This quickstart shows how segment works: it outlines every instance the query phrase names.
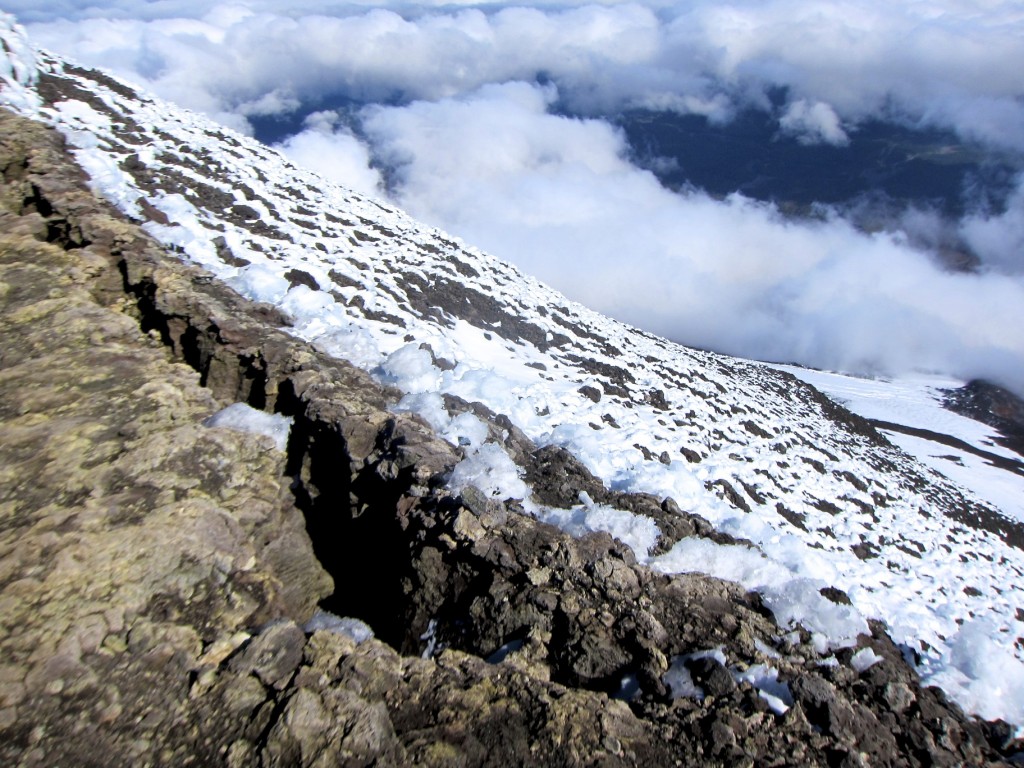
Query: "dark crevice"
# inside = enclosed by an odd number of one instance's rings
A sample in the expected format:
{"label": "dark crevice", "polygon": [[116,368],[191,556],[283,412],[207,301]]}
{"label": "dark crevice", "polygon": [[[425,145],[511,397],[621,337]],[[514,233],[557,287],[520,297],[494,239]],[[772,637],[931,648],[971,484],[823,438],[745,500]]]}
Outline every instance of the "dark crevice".
{"label": "dark crevice", "polygon": [[173,350],[174,346],[171,336],[166,316],[156,308],[155,301],[156,285],[149,282],[132,284],[129,277],[127,263],[123,259],[118,262],[117,267],[122,279],[124,293],[134,298],[138,314],[138,319],[142,333],[147,334],[154,332],[158,334],[163,345]]}
{"label": "dark crevice", "polygon": [[287,451],[287,473],[291,478],[296,507],[303,513],[315,556],[334,581],[335,592],[321,601],[321,608],[337,615],[354,617],[366,622],[380,639],[400,650],[407,645],[400,577],[408,567],[408,552],[401,544],[401,531],[394,513],[401,495],[402,483],[387,484],[366,470],[353,474],[351,457],[343,438],[333,426],[310,420],[302,412],[302,404],[295,394],[292,382],[286,379],[279,384],[276,409],[294,418]]}
{"label": "dark crevice", "polygon": [[22,215],[34,212],[37,213],[44,218],[48,218],[53,215],[53,207],[36,184],[30,184],[31,194],[27,196],[23,202],[22,211]]}
{"label": "dark crevice", "polygon": [[248,384],[248,394],[246,398],[247,405],[259,410],[267,410],[267,380],[266,371],[259,357],[244,358],[244,374]]}
{"label": "dark crevice", "polygon": [[[254,749],[256,754],[262,756],[267,752],[271,734],[285,712],[290,697],[285,691],[276,695],[271,695],[264,707],[270,707],[270,711],[266,718],[266,722],[261,724],[260,730],[254,741]],[[260,718],[263,714],[262,708],[253,713],[253,718]]]}
{"label": "dark crevice", "polygon": [[401,582],[409,570],[409,555],[396,512],[401,498],[411,485],[411,468],[396,472],[393,454],[399,441],[390,428],[382,431],[375,450],[376,462],[355,464],[337,425],[310,419],[290,377],[271,382],[262,355],[232,351],[219,340],[217,324],[208,321],[198,328],[191,317],[168,316],[156,305],[157,286],[147,280],[132,284],[123,261],[119,266],[126,294],[135,297],[142,332],[156,331],[173,354],[200,374],[200,384],[211,389],[217,397],[243,399],[255,408],[265,409],[269,406],[268,389],[276,389],[273,409],[294,419],[287,450],[286,468],[297,508],[303,513],[315,556],[334,581],[335,592],[321,601],[321,608],[337,615],[356,617],[371,626],[378,637],[402,652],[419,652],[419,632],[406,621],[410,606]]}
{"label": "dark crevice", "polygon": [[190,324],[179,337],[178,342],[179,352],[184,362],[200,374],[200,386],[208,387],[209,361],[204,357],[200,341],[200,332]]}

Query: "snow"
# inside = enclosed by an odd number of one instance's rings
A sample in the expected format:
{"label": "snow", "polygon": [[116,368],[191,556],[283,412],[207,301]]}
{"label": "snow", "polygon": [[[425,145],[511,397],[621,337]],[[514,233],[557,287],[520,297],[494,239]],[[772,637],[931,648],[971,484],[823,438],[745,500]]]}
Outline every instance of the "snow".
{"label": "snow", "polygon": [[727,666],[727,658],[720,647],[691,653],[674,657],[669,668],[663,676],[663,680],[669,688],[673,698],[687,697],[702,700],[705,695],[704,691],[694,682],[687,665],[688,662],[704,658],[712,658],[723,666]]}
{"label": "snow", "polygon": [[32,113],[38,110],[41,100],[30,87],[38,80],[39,66],[36,55],[21,26],[16,24],[13,15],[0,12],[0,81],[4,86],[0,93],[0,104],[5,104],[18,111]]}
{"label": "snow", "polygon": [[721,545],[705,539],[686,538],[679,541],[665,554],[651,561],[651,568],[666,573],[700,572],[738,583],[750,590],[759,591],[778,622],[784,627],[802,624],[805,628],[826,638],[826,647],[838,647],[855,643],[858,634],[868,632],[867,622],[854,607],[835,604],[820,594],[821,588],[828,586],[827,582],[800,576],[752,548],[738,545]]}
{"label": "snow", "polygon": [[690,697],[699,701],[705,697],[705,692],[693,679],[688,667],[689,662],[703,658],[712,658],[728,670],[737,684],[747,683],[758,690],[758,694],[775,714],[784,715],[794,702],[791,692],[787,683],[778,680],[779,670],[766,664],[756,664],[743,669],[728,666],[727,658],[720,647],[674,657],[663,678],[670,691],[673,698]]}
{"label": "snow", "polygon": [[444,649],[444,644],[439,641],[436,633],[438,625],[436,619],[430,619],[425,633],[421,635],[419,639],[426,642],[425,648],[421,655],[423,659],[432,659]]}
{"label": "snow", "polygon": [[[1024,519],[1022,479],[970,453],[891,431],[886,446],[839,425],[778,368],[810,382],[865,416],[949,435],[987,452],[1010,458],[987,428],[940,408],[937,391],[960,383],[927,376],[890,381],[870,380],[756,364],[675,345],[589,311],[509,266],[377,202],[290,165],[279,153],[158,100],[133,101],[89,80],[82,83],[99,101],[42,106],[31,86],[38,67],[60,72],[60,59],[31,49],[5,15],[0,23],[6,53],[0,57],[0,101],[62,130],[97,189],[124,212],[142,219],[142,197],[172,223],[145,222],[149,234],[253,300],[275,303],[292,320],[287,331],[365,369],[405,393],[394,407],[418,414],[464,454],[449,480],[453,493],[473,485],[492,499],[520,498],[526,511],[576,534],[606,530],[632,548],[640,561],[663,573],[705,572],[759,591],[784,628],[803,625],[821,654],[854,643],[870,617],[884,621],[894,639],[922,655],[922,674],[970,710],[1024,725],[1024,651],[1014,645],[1024,629],[1015,612],[1024,604],[1024,553],[995,532],[961,523],[945,511],[983,502],[1010,518]],[[653,521],[583,499],[569,510],[547,509],[530,499],[521,471],[494,438],[494,428],[472,414],[448,414],[444,393],[505,415],[536,444],[565,447],[611,489],[667,497],[752,547],[685,538],[659,557],[649,555],[661,534]],[[189,181],[215,188],[261,212],[261,230],[246,227],[190,196]],[[288,426],[239,403],[219,424],[272,435],[283,448]],[[158,176],[163,163],[174,166],[185,182],[150,191],[142,189],[120,163],[133,153]],[[755,683],[778,712],[788,702],[766,668]],[[108,112],[129,116],[145,134],[130,144],[121,139]],[[442,283],[466,289],[440,307],[420,287]],[[489,321],[459,310],[480,305],[480,295],[506,313]],[[284,275],[295,268],[313,276],[322,290],[291,284]],[[247,266],[224,262],[213,240],[220,237]],[[838,605],[820,594],[826,585],[844,591],[853,605]],[[202,152],[202,173],[188,164]]]}
{"label": "snow", "polygon": [[326,631],[346,636],[352,639],[358,644],[374,637],[373,630],[364,622],[354,617],[340,617],[332,613],[317,608],[313,616],[303,627],[304,631],[310,634],[317,631]]}
{"label": "snow", "polygon": [[469,486],[474,486],[487,496],[498,499],[525,499],[529,493],[527,487],[520,477],[521,471],[500,445],[490,442],[481,446],[455,466],[449,482],[452,489],[458,493]]}
{"label": "snow", "polygon": [[741,672],[734,672],[734,677],[737,682],[746,682],[758,689],[760,697],[766,701],[772,711],[781,716],[795,703],[787,683],[778,681],[778,669],[762,664],[755,664]]}
{"label": "snow", "polygon": [[408,393],[438,392],[441,381],[441,371],[434,365],[429,352],[410,343],[391,354],[380,367],[380,377],[384,382],[398,386]]}
{"label": "snow", "polygon": [[218,428],[225,428],[269,437],[278,451],[285,451],[291,427],[293,423],[293,418],[277,414],[271,414],[255,409],[244,403],[234,403],[209,417],[204,423],[207,427]]}
{"label": "snow", "polygon": [[1024,476],[995,466],[985,459],[971,453],[923,438],[896,432],[887,432],[888,439],[902,449],[939,473],[973,492],[975,496],[992,504],[1005,514],[1019,521],[1024,521]]}
{"label": "snow", "polygon": [[955,691],[957,702],[967,710],[987,719],[1003,718],[1017,725],[1018,735],[1021,731],[1021,714],[1024,710],[1024,669],[1000,640],[1008,635],[1006,627],[987,619],[976,619],[965,623],[951,640],[941,660],[926,662],[922,681],[923,685],[934,685],[949,691]]}
{"label": "snow", "polygon": [[663,677],[664,682],[669,688],[673,698],[690,698],[702,700],[704,696],[704,690],[696,685],[685,663],[685,657],[676,657]]}
{"label": "snow", "polygon": [[569,510],[561,509],[542,508],[535,513],[538,518],[562,529],[575,536],[598,531],[607,532],[631,548],[638,560],[642,562],[648,559],[649,552],[657,543],[660,536],[660,532],[655,522],[649,518],[636,515],[604,505],[594,504],[585,493],[580,493],[582,504]]}
{"label": "snow", "polygon": [[851,658],[851,665],[859,674],[878,663],[884,661],[884,657],[878,655],[871,647],[865,647],[854,654]]}
{"label": "snow", "polygon": [[[237,291],[257,301],[273,303],[283,300],[290,288],[289,282],[281,275],[263,266],[254,264],[240,269],[237,275],[227,279],[227,283]],[[192,244],[191,240],[186,241],[178,240],[178,243],[188,248]]]}
{"label": "snow", "polygon": [[[1021,462],[1021,456],[997,442],[997,433],[989,426],[951,411],[943,406],[944,391],[960,389],[967,382],[942,376],[925,374],[907,375],[892,379],[871,379],[790,366],[774,366],[781,370],[786,370],[812,385],[855,413],[868,419],[891,423],[951,437],[985,452]],[[1002,469],[976,454],[948,444],[891,430],[884,430],[889,440],[914,457],[996,507],[1009,516],[1024,522],[1024,473]]]}

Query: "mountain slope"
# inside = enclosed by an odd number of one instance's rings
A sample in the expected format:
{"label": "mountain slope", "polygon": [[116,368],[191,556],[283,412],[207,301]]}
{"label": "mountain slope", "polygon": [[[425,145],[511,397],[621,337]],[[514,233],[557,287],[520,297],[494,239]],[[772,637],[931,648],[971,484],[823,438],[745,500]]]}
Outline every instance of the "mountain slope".
{"label": "mountain slope", "polygon": [[[454,491],[474,487],[491,499],[519,498],[524,510],[576,533],[607,529],[631,547],[637,559],[663,574],[705,570],[758,590],[780,623],[801,622],[823,659],[869,630],[865,617],[883,620],[892,636],[920,658],[923,670],[971,710],[1023,723],[1024,703],[1013,689],[993,690],[994,679],[1023,681],[1024,527],[896,447],[875,428],[794,377],[773,368],[675,345],[587,310],[504,264],[416,222],[384,203],[361,197],[291,165],[276,153],[194,115],[141,95],[111,78],[31,50],[15,31],[4,27],[4,102],[62,131],[98,191],[165,245],[251,299],[275,304],[288,318],[288,332],[363,368],[405,393],[394,407],[417,414],[461,450],[451,480]],[[515,464],[518,434],[537,445],[565,449],[601,481],[532,495]],[[649,493],[658,502],[624,510],[616,507],[615,492]],[[708,519],[720,534],[709,538],[679,537],[693,529],[686,512]],[[768,557],[736,543],[750,540]]]}

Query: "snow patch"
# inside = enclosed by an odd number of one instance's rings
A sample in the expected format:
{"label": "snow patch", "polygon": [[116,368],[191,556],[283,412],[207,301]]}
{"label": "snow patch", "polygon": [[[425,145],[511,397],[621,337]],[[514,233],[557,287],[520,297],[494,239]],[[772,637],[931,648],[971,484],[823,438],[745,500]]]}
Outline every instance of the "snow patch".
{"label": "snow patch", "polygon": [[737,583],[748,589],[760,592],[781,626],[786,627],[799,624],[817,636],[816,650],[852,645],[859,634],[868,632],[866,620],[854,607],[834,603],[820,594],[821,588],[829,586],[825,581],[798,576],[792,571],[756,550],[741,545],[721,545],[706,539],[688,538],[679,541],[666,553],[652,560],[651,567],[664,573],[678,573],[699,572]]}
{"label": "snow patch", "polygon": [[1024,667],[1006,648],[1007,628],[991,620],[979,618],[965,623],[949,642],[949,650],[943,654],[942,663],[926,665],[921,685],[933,685],[956,692],[956,698],[962,707],[987,719],[1002,718],[1017,725],[1019,736],[1024,736]]}
{"label": "snow patch", "polygon": [[793,705],[794,699],[787,683],[778,680],[779,671],[775,668],[764,664],[752,665],[742,670],[729,666],[721,647],[674,657],[668,670],[662,679],[669,688],[673,698],[686,697],[702,701],[706,693],[693,679],[688,667],[688,663],[701,658],[712,658],[727,669],[737,684],[746,683],[758,690],[758,694],[775,714],[782,715]]}
{"label": "snow patch", "polygon": [[38,110],[41,103],[39,96],[30,88],[38,79],[38,62],[34,51],[25,34],[24,28],[17,24],[14,16],[6,13],[0,13],[0,82],[3,86],[0,90],[0,103],[5,104],[20,112],[32,114]]}
{"label": "snow patch", "polygon": [[605,505],[595,504],[586,493],[580,493],[580,499],[582,504],[571,509],[542,508],[536,511],[535,515],[544,522],[552,524],[578,538],[590,532],[606,532],[630,547],[639,562],[646,561],[652,548],[656,545],[661,533],[655,522],[651,519]]}
{"label": "snow patch", "polygon": [[884,657],[880,656],[871,647],[865,647],[853,655],[850,662],[853,669],[859,673],[861,673],[878,663],[884,661]]}
{"label": "snow patch", "polygon": [[371,627],[361,620],[351,617],[341,617],[329,612],[317,609],[312,618],[304,625],[303,629],[308,634],[318,631],[326,631],[346,636],[358,643],[364,642],[374,637],[374,633]]}
{"label": "snow patch", "polygon": [[280,302],[286,295],[291,287],[289,282],[281,274],[261,265],[251,264],[239,270],[237,275],[226,280],[228,284],[244,295],[254,300],[271,303]]}
{"label": "snow patch", "polygon": [[501,499],[527,499],[529,494],[528,488],[521,478],[522,470],[515,464],[502,447],[495,443],[487,442],[456,465],[449,480],[449,486],[456,492],[460,492],[471,486],[475,487],[490,498]]}
{"label": "snow patch", "polygon": [[749,667],[741,672],[733,672],[734,679],[738,682],[747,682],[757,689],[760,697],[766,701],[772,711],[779,715],[784,714],[793,705],[794,700],[788,685],[778,680],[778,670],[767,665],[757,664]]}
{"label": "snow patch", "polygon": [[261,435],[271,438],[277,451],[285,451],[293,418],[277,414],[269,414],[253,408],[245,403],[234,403],[209,417],[203,422],[207,427],[224,428]]}
{"label": "snow patch", "polygon": [[398,387],[408,393],[438,392],[441,382],[441,371],[434,364],[429,352],[415,344],[408,344],[388,356],[380,367],[380,374],[383,381]]}

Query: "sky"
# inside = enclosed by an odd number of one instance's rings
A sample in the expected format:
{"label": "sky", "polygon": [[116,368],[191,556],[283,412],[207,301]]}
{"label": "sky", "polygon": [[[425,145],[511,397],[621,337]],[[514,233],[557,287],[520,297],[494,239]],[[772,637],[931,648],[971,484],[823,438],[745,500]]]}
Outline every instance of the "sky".
{"label": "sky", "polygon": [[[948,131],[983,157],[1024,159],[1024,2],[969,0],[816,2],[799,0],[590,3],[562,2],[504,3],[236,2],[215,4],[185,0],[38,3],[9,0],[2,5],[26,26],[35,43],[140,84],[148,90],[249,134],[275,126],[275,141],[291,159],[355,189],[388,198],[419,218],[504,258],[593,308],[684,343],[744,356],[868,374],[897,374],[915,370],[994,379],[1024,395],[1024,178],[1016,178],[1006,203],[994,208],[980,200],[955,221],[918,206],[893,211],[885,231],[859,230],[845,209],[819,207],[812,218],[794,219],[767,202],[663,187],[645,162],[642,168],[614,118],[638,108],[704,116],[712,126],[725,126],[744,110],[760,109],[777,121],[777,137],[844,148],[868,120]],[[940,230],[973,253],[974,268],[959,272],[922,244]]]}

